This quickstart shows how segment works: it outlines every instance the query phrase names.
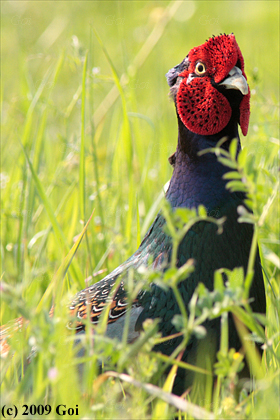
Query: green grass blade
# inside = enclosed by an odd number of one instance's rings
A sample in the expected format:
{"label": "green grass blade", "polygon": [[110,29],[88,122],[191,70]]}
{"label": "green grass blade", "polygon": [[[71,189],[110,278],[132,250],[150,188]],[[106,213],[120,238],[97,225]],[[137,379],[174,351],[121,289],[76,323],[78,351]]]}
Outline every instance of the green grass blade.
{"label": "green grass blade", "polygon": [[85,113],[86,91],[86,87],[87,73],[86,75],[88,53],[86,53],[84,61],[83,71],[82,84],[82,91],[81,114],[81,134],[80,153],[79,176],[79,183],[80,205],[81,217],[84,222],[86,217],[85,212],[85,182],[86,184],[85,175]]}
{"label": "green grass blade", "polygon": [[[29,167],[31,172],[39,195],[42,202],[47,213],[58,241],[60,242],[66,252],[70,251],[69,250],[68,244],[63,232],[59,224],[46,194],[39,178],[36,173],[23,145],[22,146],[23,150]],[[70,269],[71,275],[79,282],[81,286],[83,285],[82,281],[83,277],[78,265],[74,259],[73,263]]]}
{"label": "green grass blade", "polygon": [[[45,292],[38,305],[36,309],[36,313],[38,313],[43,309],[44,304],[51,295],[54,289],[58,287],[59,283],[63,280],[67,272],[74,260],[73,259],[80,245],[84,235],[87,229],[93,215],[92,213],[75,243],[67,254],[48,287]],[[57,293],[59,299],[61,294]]]}
{"label": "green grass blade", "polygon": [[132,143],[130,127],[128,117],[127,106],[125,97],[123,89],[116,69],[112,60],[95,28],[93,26],[93,30],[98,42],[102,49],[107,59],[110,66],[115,84],[119,92],[121,98],[123,111],[122,141],[123,149],[125,152],[127,167],[128,165],[129,174],[131,173],[132,165],[132,153],[133,155]]}

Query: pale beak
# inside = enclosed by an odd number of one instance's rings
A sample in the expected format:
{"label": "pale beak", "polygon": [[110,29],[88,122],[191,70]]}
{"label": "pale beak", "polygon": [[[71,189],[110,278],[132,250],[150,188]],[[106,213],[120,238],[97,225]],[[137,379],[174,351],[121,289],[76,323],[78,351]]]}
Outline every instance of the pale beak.
{"label": "pale beak", "polygon": [[236,66],[234,66],[230,72],[227,78],[218,85],[222,85],[227,89],[236,89],[240,91],[243,95],[247,95],[248,93],[248,85],[246,80],[242,73],[241,69]]}

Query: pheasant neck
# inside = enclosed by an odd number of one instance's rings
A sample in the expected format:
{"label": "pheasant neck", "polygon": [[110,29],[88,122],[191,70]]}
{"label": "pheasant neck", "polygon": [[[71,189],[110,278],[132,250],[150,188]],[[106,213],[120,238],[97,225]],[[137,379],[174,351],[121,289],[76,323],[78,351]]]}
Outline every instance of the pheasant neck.
{"label": "pheasant neck", "polygon": [[228,168],[217,161],[217,156],[213,153],[207,153],[199,156],[198,152],[208,148],[214,147],[219,140],[227,135],[228,139],[223,143],[222,147],[228,149],[230,143],[233,138],[237,138],[240,146],[237,124],[231,121],[223,131],[217,134],[209,136],[204,136],[196,134],[188,130],[178,117],[178,143],[174,161],[174,170],[166,196],[173,207],[186,207],[190,208],[197,207],[201,204],[205,206],[208,210],[215,208],[230,197],[229,191],[225,188],[226,182],[223,178],[223,174],[229,171]]}

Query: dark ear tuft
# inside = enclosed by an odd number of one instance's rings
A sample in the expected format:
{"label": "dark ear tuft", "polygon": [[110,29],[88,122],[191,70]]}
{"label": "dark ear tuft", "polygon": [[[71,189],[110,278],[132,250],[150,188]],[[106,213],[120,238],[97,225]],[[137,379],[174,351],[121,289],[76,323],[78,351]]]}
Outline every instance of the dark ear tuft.
{"label": "dark ear tuft", "polygon": [[177,79],[179,73],[178,68],[179,70],[179,65],[176,66],[168,71],[165,76],[166,76],[169,87],[171,87],[176,83],[176,79]]}
{"label": "dark ear tuft", "polygon": [[176,82],[178,75],[184,70],[188,67],[188,55],[182,62],[171,69],[166,74],[167,81],[169,86],[172,87]]}

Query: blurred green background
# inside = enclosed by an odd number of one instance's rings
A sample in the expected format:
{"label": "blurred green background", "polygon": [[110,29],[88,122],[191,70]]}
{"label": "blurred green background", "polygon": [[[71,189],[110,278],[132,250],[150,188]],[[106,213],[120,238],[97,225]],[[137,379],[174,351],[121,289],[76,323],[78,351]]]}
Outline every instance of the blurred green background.
{"label": "blurred green background", "polygon": [[[135,249],[157,210],[155,203],[172,172],[167,157],[175,151],[177,136],[177,124],[173,105],[169,99],[165,73],[184,58],[190,49],[202,43],[213,34],[234,32],[245,60],[245,67],[252,93],[252,110],[249,134],[243,142],[253,144],[252,151],[260,155],[266,147],[266,140],[278,136],[279,72],[279,1],[187,1],[183,2],[141,1],[55,1],[3,1],[2,6],[2,172],[2,269],[8,282],[18,282],[27,277],[41,279],[44,288],[66,252],[53,233],[27,166],[20,142],[24,145],[38,175],[69,246],[82,228],[82,223],[95,208],[94,219],[89,228],[90,239],[86,250],[84,242],[78,257],[84,276],[106,265],[111,270]],[[85,116],[85,166],[83,176],[80,171],[81,108],[83,63],[88,50]],[[123,87],[123,102],[116,88],[109,63],[94,33],[94,28],[100,36]],[[85,195],[85,214],[82,214],[79,184],[82,175]],[[124,115],[128,116],[130,131],[123,134]]]}

